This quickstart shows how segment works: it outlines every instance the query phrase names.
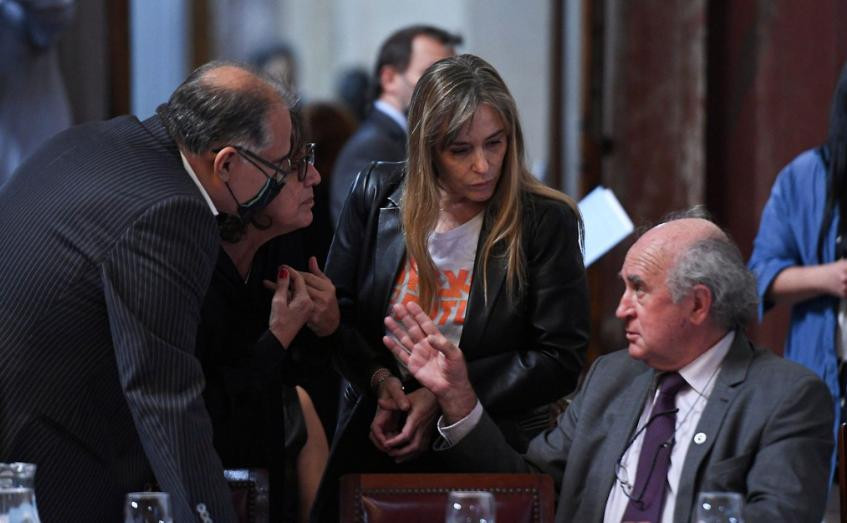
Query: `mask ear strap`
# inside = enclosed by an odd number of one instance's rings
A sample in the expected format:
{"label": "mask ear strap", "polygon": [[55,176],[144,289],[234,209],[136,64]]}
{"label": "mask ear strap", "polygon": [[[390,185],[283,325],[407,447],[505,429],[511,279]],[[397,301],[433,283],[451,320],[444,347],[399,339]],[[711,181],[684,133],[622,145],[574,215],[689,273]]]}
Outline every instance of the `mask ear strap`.
{"label": "mask ear strap", "polygon": [[239,207],[245,207],[249,208],[266,198],[271,183],[271,179],[267,178],[265,182],[256,194],[256,195],[246,202],[239,204]]}
{"label": "mask ear strap", "polygon": [[229,193],[234,201],[235,201],[236,205],[240,207],[241,205],[238,201],[228,182],[224,182],[225,185]]}

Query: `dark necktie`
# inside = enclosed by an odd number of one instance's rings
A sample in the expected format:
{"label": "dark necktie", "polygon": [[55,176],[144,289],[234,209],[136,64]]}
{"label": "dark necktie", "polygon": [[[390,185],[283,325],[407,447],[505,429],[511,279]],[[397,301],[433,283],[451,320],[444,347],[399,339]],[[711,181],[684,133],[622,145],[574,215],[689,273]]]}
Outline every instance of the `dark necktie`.
{"label": "dark necktie", "polygon": [[630,498],[622,521],[659,522],[666,492],[665,488],[674,436],[676,417],[675,398],[686,382],[677,372],[663,374],[660,378],[659,394],[652,408],[639,457],[634,488],[630,493]]}

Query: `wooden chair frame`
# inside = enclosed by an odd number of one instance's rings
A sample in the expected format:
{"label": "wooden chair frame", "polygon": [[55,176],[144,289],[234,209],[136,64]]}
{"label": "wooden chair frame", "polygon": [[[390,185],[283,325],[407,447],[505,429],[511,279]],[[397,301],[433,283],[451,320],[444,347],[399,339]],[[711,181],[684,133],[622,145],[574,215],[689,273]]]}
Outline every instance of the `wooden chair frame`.
{"label": "wooden chair frame", "polygon": [[[432,509],[434,502],[437,510],[443,510],[448,492],[458,490],[482,490],[494,493],[499,512],[508,503],[518,502],[527,506],[518,509],[527,517],[526,521],[538,523],[552,523],[554,519],[554,505],[555,501],[552,477],[547,475],[535,474],[351,474],[342,477],[340,499],[341,523],[378,523],[389,519],[380,520],[379,515],[369,510],[377,499],[384,505],[392,505],[395,500],[414,504],[415,497],[420,496],[420,503]],[[419,515],[410,514],[404,522],[409,523],[421,520]]]}

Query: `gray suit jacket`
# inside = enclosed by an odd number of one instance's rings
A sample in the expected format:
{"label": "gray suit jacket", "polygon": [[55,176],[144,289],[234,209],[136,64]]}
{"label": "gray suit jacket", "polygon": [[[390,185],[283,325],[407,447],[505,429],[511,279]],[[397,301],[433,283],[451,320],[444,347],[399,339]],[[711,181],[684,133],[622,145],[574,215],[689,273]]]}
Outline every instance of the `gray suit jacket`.
{"label": "gray suit jacket", "polygon": [[[703,432],[707,439],[699,444],[692,442],[684,461],[673,519],[679,523],[693,518],[695,497],[699,491],[736,491],[746,496],[745,522],[821,522],[827,498],[830,462],[833,447],[831,397],[825,385],[809,370],[752,345],[743,334],[737,333],[695,433]],[[560,489],[556,522],[595,522],[603,519],[607,498],[615,480],[616,463],[629,441],[648,396],[655,390],[655,371],[628,356],[624,350],[597,359],[571,406],[560,417],[556,427],[536,437],[523,457],[510,448],[486,414],[469,435],[445,453],[458,470],[500,472],[536,471],[551,474]]]}
{"label": "gray suit jacket", "polygon": [[155,481],[170,494],[176,522],[195,521],[201,502],[216,522],[234,520],[229,494],[212,442],[212,431],[201,395],[204,384],[202,370],[193,354],[201,304],[217,257],[218,235],[214,217],[182,165],[176,147],[155,116],[143,123],[131,116],[80,126],[57,135],[20,167],[10,181],[0,189],[0,333],[0,461],[15,460],[37,463],[36,492],[43,521],[119,521],[126,492],[150,488]]}
{"label": "gray suit jacket", "polygon": [[330,212],[334,228],[337,226],[340,215],[357,174],[374,161],[397,162],[406,160],[406,132],[394,120],[374,106],[367,118],[344,146],[339,154],[329,180],[330,202]]}

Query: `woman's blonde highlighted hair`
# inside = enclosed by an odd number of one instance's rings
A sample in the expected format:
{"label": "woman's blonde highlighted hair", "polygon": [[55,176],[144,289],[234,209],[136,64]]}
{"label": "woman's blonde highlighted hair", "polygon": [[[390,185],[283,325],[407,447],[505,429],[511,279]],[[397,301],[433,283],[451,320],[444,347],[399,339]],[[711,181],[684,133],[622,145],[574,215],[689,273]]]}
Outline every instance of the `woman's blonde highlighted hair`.
{"label": "woman's blonde highlighted hair", "polygon": [[[485,220],[489,230],[477,258],[482,271],[481,277],[486,281],[487,266],[496,244],[503,243],[508,288],[511,294],[522,292],[525,285],[525,261],[522,246],[522,228],[525,194],[531,193],[566,203],[579,215],[573,199],[563,193],[546,186],[534,178],[525,165],[523,138],[515,102],[503,80],[492,66],[477,56],[465,54],[437,61],[425,73],[416,85],[409,112],[409,153],[401,206],[407,253],[417,264],[420,304],[429,313],[437,301],[439,283],[437,270],[428,250],[428,239],[437,224],[440,204],[440,193],[436,163],[436,153],[447,148],[481,105],[486,104],[498,114],[504,126],[506,149],[501,175],[494,193],[485,210]],[[487,301],[487,285],[484,285],[484,295]]]}

